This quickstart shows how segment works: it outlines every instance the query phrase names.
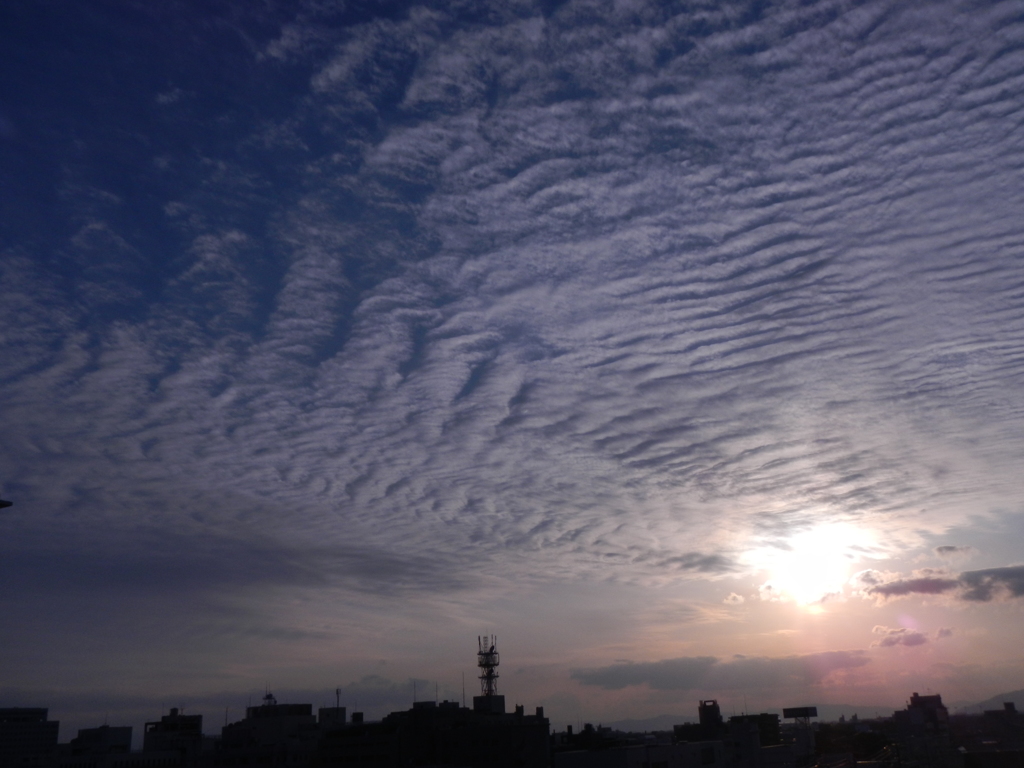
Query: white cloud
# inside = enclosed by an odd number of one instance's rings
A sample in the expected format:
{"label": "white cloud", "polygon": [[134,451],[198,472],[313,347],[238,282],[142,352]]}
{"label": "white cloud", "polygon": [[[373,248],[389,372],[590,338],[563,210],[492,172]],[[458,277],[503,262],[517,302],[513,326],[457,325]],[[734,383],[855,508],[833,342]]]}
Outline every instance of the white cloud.
{"label": "white cloud", "polygon": [[[604,12],[570,1],[545,18],[528,7],[485,9],[468,22],[441,8],[333,26],[305,10],[259,46],[258,67],[292,67],[283,98],[196,120],[226,133],[215,141],[189,123],[161,123],[169,133],[194,130],[195,152],[160,146],[153,209],[176,214],[143,238],[149,219],[130,219],[137,201],[97,188],[109,165],[100,153],[66,165],[66,237],[45,253],[27,241],[3,254],[0,309],[3,492],[20,502],[3,519],[41,554],[94,547],[109,554],[116,574],[136,573],[130,549],[170,540],[183,558],[209,540],[267,559],[279,584],[318,577],[353,590],[457,594],[479,576],[513,583],[535,577],[651,584],[722,577],[739,569],[743,553],[825,520],[875,530],[887,554],[897,554],[946,529],[1018,504],[1024,325],[1018,294],[1021,223],[1020,146],[1012,127],[1024,82],[1019,29],[1005,4],[983,9],[832,5],[766,9],[759,19],[743,19],[738,4],[675,14],[654,3]],[[952,590],[976,602],[1019,593],[1015,570],[989,569],[954,575],[863,581],[862,592]],[[256,569],[219,571],[198,557],[215,591],[262,578]],[[200,83],[161,84],[161,94],[188,93],[188,110],[203,102]],[[156,567],[153,575],[173,583],[181,573]],[[194,119],[169,108],[165,120]]]}

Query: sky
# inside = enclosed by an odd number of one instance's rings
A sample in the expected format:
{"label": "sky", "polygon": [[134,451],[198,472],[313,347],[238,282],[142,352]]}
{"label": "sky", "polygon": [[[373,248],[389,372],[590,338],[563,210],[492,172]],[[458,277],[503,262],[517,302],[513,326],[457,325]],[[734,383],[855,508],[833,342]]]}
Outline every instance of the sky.
{"label": "sky", "polygon": [[901,707],[913,690],[967,703],[1024,686],[1024,479],[1024,6],[1021,2],[524,0],[173,2],[11,0],[0,11],[0,496],[13,502],[0,516],[0,706],[48,706],[67,740],[77,727],[143,723],[175,705],[203,715],[210,734],[269,689],[282,701],[342,705],[377,718],[418,698],[473,696],[477,636],[498,635],[500,693],[563,724],[695,713],[698,699],[718,698],[725,713],[817,704]]}

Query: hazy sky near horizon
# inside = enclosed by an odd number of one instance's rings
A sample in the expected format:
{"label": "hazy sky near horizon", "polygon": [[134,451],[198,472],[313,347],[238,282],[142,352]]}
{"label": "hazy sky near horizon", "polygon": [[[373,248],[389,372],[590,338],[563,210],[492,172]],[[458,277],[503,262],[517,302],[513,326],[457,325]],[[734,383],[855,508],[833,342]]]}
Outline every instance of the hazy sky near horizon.
{"label": "hazy sky near horizon", "polygon": [[0,705],[41,704],[89,726],[99,712],[143,719],[176,702],[217,713],[269,688],[322,703],[341,685],[348,705],[378,716],[408,703],[413,679],[449,698],[473,693],[476,635],[496,632],[503,657],[501,691],[529,707],[543,704],[556,723],[692,712],[699,697],[755,707],[827,702],[897,705],[916,689],[967,702],[1024,686],[1024,505],[1024,2],[376,2],[64,3],[14,0],[0,12],[0,495],[15,502],[0,519]]}

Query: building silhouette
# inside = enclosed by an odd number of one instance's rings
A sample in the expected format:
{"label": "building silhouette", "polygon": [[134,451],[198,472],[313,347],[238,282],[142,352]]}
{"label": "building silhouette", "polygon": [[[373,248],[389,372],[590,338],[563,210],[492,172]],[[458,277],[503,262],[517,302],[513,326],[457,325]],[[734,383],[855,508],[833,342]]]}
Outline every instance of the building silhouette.
{"label": "building silhouette", "polygon": [[48,721],[48,708],[0,708],[0,768],[26,767],[42,765],[51,758],[57,747],[59,728],[59,721]]}
{"label": "building silhouette", "polygon": [[673,735],[676,742],[721,742],[723,758],[730,768],[798,768],[812,764],[814,756],[813,733],[809,726],[809,719],[817,715],[815,707],[802,707],[783,710],[787,717],[798,718],[797,727],[784,733],[779,715],[772,713],[745,714],[730,717],[727,722],[723,720],[718,702],[714,700],[701,700],[698,705],[699,723],[673,726]]}
{"label": "building silhouette", "polygon": [[131,752],[132,736],[132,726],[113,727],[108,725],[104,725],[96,728],[80,729],[77,737],[70,741],[71,752],[72,756],[90,756],[114,754],[127,754]]}
{"label": "building silhouette", "polygon": [[204,736],[202,729],[202,715],[185,715],[180,713],[178,708],[171,708],[170,713],[161,717],[159,721],[145,722],[143,746],[143,753],[166,753],[180,756],[180,766],[199,766],[204,750],[209,752],[213,742]]}
{"label": "building silhouette", "polygon": [[949,724],[949,712],[942,702],[941,695],[927,695],[923,696],[915,691],[908,702],[906,709],[894,712],[893,719],[899,728],[908,733],[936,733],[948,730]]}
{"label": "building silhouette", "polygon": [[51,764],[54,768],[178,768],[184,765],[182,754],[177,751],[151,751],[131,752],[132,727],[104,725],[96,728],[80,729],[77,737],[67,744],[59,744]]}
{"label": "building silhouette", "polygon": [[540,707],[531,715],[526,714],[523,706],[517,706],[513,713],[498,712],[492,704],[470,709],[453,702],[419,701],[409,710],[391,713],[378,723],[353,723],[344,728],[333,730],[323,735],[315,762],[319,766],[460,766],[466,768],[546,768],[549,764],[549,722]]}
{"label": "building silhouette", "polygon": [[892,719],[892,735],[900,749],[900,761],[911,765],[916,764],[930,768],[959,768],[963,763],[962,755],[953,748],[951,739],[949,714],[941,699],[941,695],[921,695],[914,691],[904,710],[894,712]]}
{"label": "building silhouette", "polygon": [[279,704],[271,692],[267,692],[261,705],[246,708],[245,719],[223,726],[220,743],[214,754],[214,761],[217,766],[274,765],[284,765],[307,764],[315,751],[320,737],[320,732],[310,704]]}
{"label": "building silhouette", "polygon": [[247,707],[243,719],[223,726],[219,739],[202,733],[202,715],[186,715],[177,709],[145,724],[142,752],[131,752],[132,727],[105,725],[81,730],[68,744],[57,744],[59,722],[49,720],[46,708],[0,708],[0,768],[205,768],[279,766],[290,768],[370,767],[471,768],[1022,768],[1024,764],[1024,718],[1009,701],[1000,710],[950,716],[939,695],[912,694],[905,708],[890,717],[811,725],[818,712],[814,707],[786,708],[782,714],[796,723],[782,725],[776,713],[743,714],[724,719],[716,699],[698,702],[699,722],[652,733],[627,733],[588,724],[577,734],[571,727],[553,736],[541,706],[529,715],[521,704],[506,713],[504,697],[497,693],[497,650],[495,638],[479,638],[480,693],[469,708],[454,701],[415,701],[410,709],[393,712],[377,722],[364,722],[363,714],[338,706],[320,708],[314,717],[312,704],[280,704],[269,691],[258,706]]}
{"label": "building silhouette", "polygon": [[337,706],[328,708],[323,707],[319,708],[317,720],[319,728],[323,731],[327,731],[339,728],[345,727],[346,723],[346,708]]}
{"label": "building silhouette", "polygon": [[523,706],[516,706],[513,713],[505,713],[505,697],[497,689],[499,658],[496,636],[482,637],[478,638],[477,660],[480,671],[481,695],[473,697],[473,708],[469,709],[451,701],[416,701],[410,710],[391,713],[378,723],[365,723],[353,713],[352,723],[324,731],[314,763],[319,766],[459,766],[463,768],[546,768],[549,764],[549,722],[539,706],[533,714],[527,715]]}

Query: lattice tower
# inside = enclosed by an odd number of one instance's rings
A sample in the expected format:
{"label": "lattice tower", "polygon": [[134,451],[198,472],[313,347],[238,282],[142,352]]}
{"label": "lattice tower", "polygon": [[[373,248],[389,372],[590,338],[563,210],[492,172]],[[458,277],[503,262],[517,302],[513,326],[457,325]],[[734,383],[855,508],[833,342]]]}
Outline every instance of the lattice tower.
{"label": "lattice tower", "polygon": [[499,676],[496,669],[500,662],[499,655],[496,649],[497,636],[478,636],[478,666],[481,670],[480,677],[482,696],[492,696],[497,694],[497,680]]}

